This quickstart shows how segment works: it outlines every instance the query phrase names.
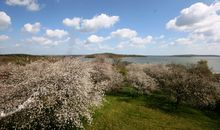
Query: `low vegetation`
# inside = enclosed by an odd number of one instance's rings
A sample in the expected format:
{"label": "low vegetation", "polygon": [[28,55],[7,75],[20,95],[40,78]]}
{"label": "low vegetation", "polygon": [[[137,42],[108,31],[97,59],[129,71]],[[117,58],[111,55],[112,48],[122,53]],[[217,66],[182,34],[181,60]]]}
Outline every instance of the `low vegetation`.
{"label": "low vegetation", "polygon": [[[92,108],[100,105],[103,99],[105,90],[108,90],[110,86],[115,87],[118,81],[120,83],[120,74],[117,74],[109,64],[101,64],[82,62],[76,59],[65,58],[54,63],[45,61],[37,61],[25,66],[19,66],[13,65],[1,66],[2,71],[8,70],[10,75],[5,79],[0,79],[1,85],[0,90],[1,94],[0,103],[0,129],[18,128],[19,129],[28,129],[32,128],[34,129],[49,128],[47,129],[55,128],[59,129],[76,128],[83,128],[82,121],[89,123],[92,121]],[[105,69],[100,67],[105,66]]]}
{"label": "low vegetation", "polygon": [[[0,129],[11,129],[15,128],[20,129],[93,129],[185,129],[215,129],[219,128],[218,123],[220,119],[218,114],[219,110],[220,96],[220,84],[219,77],[211,72],[208,67],[206,61],[200,61],[196,64],[186,66],[173,64],[167,65],[138,64],[122,62],[119,57],[113,58],[112,62],[106,62],[105,57],[99,56],[94,61],[88,62],[83,62],[76,58],[67,57],[65,58],[57,58],[53,60],[40,58],[22,65],[18,64],[6,64],[0,65]],[[211,113],[209,117],[206,112]]]}
{"label": "low vegetation", "polygon": [[99,54],[94,54],[86,55],[85,58],[96,58],[102,56],[100,57],[111,58],[116,58],[131,57],[146,57],[143,55],[126,55],[120,54],[106,53],[101,53]]}
{"label": "low vegetation", "polygon": [[178,105],[182,103],[186,103],[199,107],[215,107],[216,102],[219,96],[219,91],[217,91],[220,87],[219,81],[217,80],[209,69],[206,61],[199,61],[197,64],[188,66],[179,65],[171,64],[166,66],[166,70],[165,68],[160,72],[154,71],[153,69],[147,68],[143,71],[149,75],[157,80],[159,84],[160,90],[168,94],[170,98],[174,98],[174,99],[176,103],[176,107],[178,107]]}
{"label": "low vegetation", "polygon": [[12,64],[21,65],[25,66],[23,65],[29,64],[35,61],[40,60],[46,60],[52,62],[58,61],[60,59],[64,57],[59,56],[61,57],[57,56],[35,56],[31,55],[19,54],[13,54],[11,55],[0,55],[0,65],[5,65],[9,63]]}
{"label": "low vegetation", "polygon": [[220,122],[219,117],[216,113],[208,111],[200,110],[188,106],[180,105],[177,111],[173,106],[173,103],[168,100],[163,96],[159,94],[154,94],[147,96],[132,97],[130,94],[124,94],[118,95],[108,95],[106,98],[107,101],[104,104],[104,106],[96,110],[94,115],[94,119],[91,125],[85,125],[86,130],[162,130],[174,130],[178,129],[183,130],[218,130],[220,126],[219,123]]}

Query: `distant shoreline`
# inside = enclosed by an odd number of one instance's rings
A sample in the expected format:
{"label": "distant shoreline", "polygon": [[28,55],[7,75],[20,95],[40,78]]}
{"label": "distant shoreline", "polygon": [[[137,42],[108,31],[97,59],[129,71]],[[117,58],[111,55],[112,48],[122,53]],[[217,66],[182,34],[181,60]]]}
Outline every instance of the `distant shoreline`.
{"label": "distant shoreline", "polygon": [[82,54],[76,55],[78,54],[74,55],[41,55],[25,54],[0,54],[0,56],[29,56],[33,57],[37,56],[38,58],[38,56],[47,57],[70,57],[68,56],[73,57],[79,57],[84,56],[86,58],[94,58],[98,56],[103,56],[107,58],[116,58],[133,57],[220,57],[220,55],[201,55],[191,54],[175,55],[144,55],[128,54],[122,54],[106,53],[97,53],[93,54]]}

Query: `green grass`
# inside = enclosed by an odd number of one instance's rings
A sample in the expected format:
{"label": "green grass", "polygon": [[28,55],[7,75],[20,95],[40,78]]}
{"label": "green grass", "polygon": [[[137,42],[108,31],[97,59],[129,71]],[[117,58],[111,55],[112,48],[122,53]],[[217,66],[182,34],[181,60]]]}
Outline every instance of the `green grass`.
{"label": "green grass", "polygon": [[130,96],[130,90],[125,91],[129,93],[116,95],[106,96],[106,101],[102,107],[96,110],[94,117],[93,123],[91,125],[87,125],[84,127],[88,130],[162,130],[171,130],[175,129],[192,130],[216,130],[220,129],[220,120],[219,116],[215,113],[211,112],[206,112],[189,107],[185,106],[180,106],[177,111],[173,106],[172,102],[171,102],[162,96],[164,95],[156,94],[149,96]]}

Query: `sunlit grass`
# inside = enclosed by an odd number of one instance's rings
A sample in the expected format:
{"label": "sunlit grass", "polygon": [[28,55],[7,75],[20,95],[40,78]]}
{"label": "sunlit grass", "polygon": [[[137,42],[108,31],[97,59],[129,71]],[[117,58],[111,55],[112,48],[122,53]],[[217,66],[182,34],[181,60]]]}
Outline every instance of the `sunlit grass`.
{"label": "sunlit grass", "polygon": [[113,96],[106,96],[107,101],[103,104],[105,105],[99,109],[95,111],[93,123],[89,126],[88,124],[86,127],[87,130],[149,130],[147,129],[153,130],[164,129],[162,130],[181,129],[191,129],[193,130],[212,129],[216,130],[220,128],[220,121],[219,117],[215,113],[211,113],[207,114],[199,110],[185,106],[180,106],[177,111],[172,107],[172,103],[163,99],[156,95],[148,96],[133,97],[126,95],[115,95]]}

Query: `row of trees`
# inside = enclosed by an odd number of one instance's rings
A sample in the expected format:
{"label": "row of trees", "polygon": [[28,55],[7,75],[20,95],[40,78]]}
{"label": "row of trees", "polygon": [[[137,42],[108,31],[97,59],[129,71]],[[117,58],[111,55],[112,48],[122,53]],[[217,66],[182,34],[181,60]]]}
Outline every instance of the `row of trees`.
{"label": "row of trees", "polygon": [[204,60],[199,61],[195,64],[184,65],[176,64],[160,65],[162,64],[133,64],[135,63],[130,64],[126,62],[122,62],[119,58],[115,58],[112,63],[123,76],[124,74],[124,81],[130,84],[137,90],[138,90],[139,94],[148,94],[154,91],[160,91],[165,94],[172,100],[174,100],[177,109],[180,104],[184,103],[201,108],[208,107],[213,109],[219,106],[220,96],[220,82],[219,77],[217,77],[213,74],[208,66],[207,61],[202,61]]}
{"label": "row of trees", "polygon": [[160,65],[142,64],[144,65],[137,64],[133,64],[126,66],[129,71],[128,76],[128,80],[133,83],[135,87],[144,88],[147,93],[153,90],[161,91],[169,97],[175,100],[176,108],[182,103],[186,103],[198,107],[208,107],[215,108],[220,96],[219,93],[220,88],[220,84],[219,80],[215,77],[208,67],[207,62],[205,61],[200,61],[196,64],[186,65],[171,64],[167,65]]}

